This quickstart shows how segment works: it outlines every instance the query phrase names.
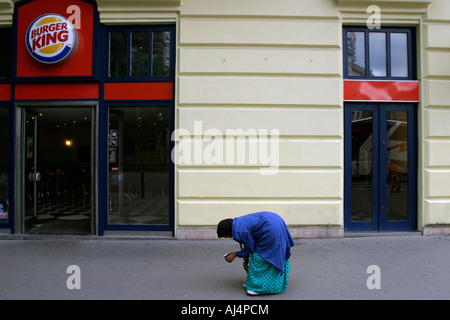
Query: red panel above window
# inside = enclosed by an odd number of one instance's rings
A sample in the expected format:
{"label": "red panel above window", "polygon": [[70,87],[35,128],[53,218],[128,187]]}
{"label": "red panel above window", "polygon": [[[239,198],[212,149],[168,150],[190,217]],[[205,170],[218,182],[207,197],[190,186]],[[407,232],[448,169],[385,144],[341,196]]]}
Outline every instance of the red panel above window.
{"label": "red panel above window", "polygon": [[9,84],[0,84],[0,101],[7,101],[11,100],[11,85]]}
{"label": "red panel above window", "polygon": [[104,95],[106,100],[168,100],[173,99],[173,84],[170,82],[163,82],[159,83],[155,82],[156,83],[105,83],[105,91]]}
{"label": "red panel above window", "polygon": [[359,80],[344,80],[344,101],[397,101],[418,102],[420,98],[419,93],[419,81],[381,81]]}
{"label": "red panel above window", "polygon": [[17,84],[15,87],[15,98],[21,100],[52,100],[59,99],[57,100],[72,99],[98,99],[99,95],[99,85],[95,83],[79,83],[75,84],[67,83],[59,83],[55,84]]}

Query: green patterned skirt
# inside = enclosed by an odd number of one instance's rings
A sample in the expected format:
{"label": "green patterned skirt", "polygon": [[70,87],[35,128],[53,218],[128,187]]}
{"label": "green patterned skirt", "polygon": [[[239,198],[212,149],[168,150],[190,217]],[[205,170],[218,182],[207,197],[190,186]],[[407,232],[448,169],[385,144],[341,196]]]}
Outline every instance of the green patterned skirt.
{"label": "green patterned skirt", "polygon": [[260,294],[271,294],[280,293],[286,291],[288,283],[289,265],[289,260],[286,261],[283,274],[279,274],[278,269],[263,258],[255,251],[251,256],[245,286],[246,290],[249,291]]}

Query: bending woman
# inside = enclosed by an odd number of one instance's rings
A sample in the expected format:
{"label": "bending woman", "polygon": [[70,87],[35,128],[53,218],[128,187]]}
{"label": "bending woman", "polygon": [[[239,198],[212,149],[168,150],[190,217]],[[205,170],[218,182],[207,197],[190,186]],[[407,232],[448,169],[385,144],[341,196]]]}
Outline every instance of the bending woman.
{"label": "bending woman", "polygon": [[290,248],[294,246],[295,244],[283,219],[275,213],[264,211],[250,214],[232,219],[227,219],[223,220],[218,224],[217,231],[218,237],[232,238],[244,246],[241,251],[229,253],[224,259],[230,263],[237,257],[244,258],[250,257],[245,286],[248,295],[252,295],[280,293],[286,291],[288,283]]}

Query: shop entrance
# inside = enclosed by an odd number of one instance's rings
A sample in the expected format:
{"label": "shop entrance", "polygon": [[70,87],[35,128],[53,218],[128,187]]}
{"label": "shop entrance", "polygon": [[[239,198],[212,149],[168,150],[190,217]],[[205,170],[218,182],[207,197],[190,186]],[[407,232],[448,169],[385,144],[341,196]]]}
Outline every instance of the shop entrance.
{"label": "shop entrance", "polygon": [[22,233],[39,234],[95,234],[94,195],[95,188],[94,181],[95,174],[94,167],[95,107],[87,106],[40,106],[24,107],[20,109],[21,121],[21,200]]}
{"label": "shop entrance", "polygon": [[352,231],[362,230],[367,231],[415,230],[417,226],[417,140],[416,109],[414,104],[349,103],[345,105],[345,231]]}

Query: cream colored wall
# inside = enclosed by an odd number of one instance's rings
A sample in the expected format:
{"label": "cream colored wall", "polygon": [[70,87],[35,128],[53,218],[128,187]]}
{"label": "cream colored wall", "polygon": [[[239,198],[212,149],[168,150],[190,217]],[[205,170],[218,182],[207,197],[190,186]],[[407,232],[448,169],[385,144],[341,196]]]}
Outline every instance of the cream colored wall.
{"label": "cream colored wall", "polygon": [[0,0],[0,27],[9,26],[7,27],[12,26],[14,4],[12,0]]}
{"label": "cream colored wall", "polygon": [[422,46],[423,54],[422,98],[423,112],[422,130],[423,142],[423,195],[424,199],[423,206],[423,226],[434,225],[450,224],[450,0],[433,0],[429,7],[424,21]]}
{"label": "cream colored wall", "polygon": [[117,24],[128,24],[132,25],[141,24],[153,24],[176,23],[178,16],[181,0],[96,0],[101,22],[102,23],[110,25]]}
{"label": "cream colored wall", "polygon": [[336,0],[302,1],[288,0],[276,1],[247,1],[183,0],[180,15],[178,63],[179,67],[177,106],[178,125],[193,132],[193,122],[201,120],[204,128],[278,128],[280,132],[280,169],[278,175],[260,176],[257,166],[221,166],[202,165],[177,167],[176,211],[177,226],[181,228],[212,227],[221,219],[261,210],[272,210],[282,215],[290,226],[334,225],[343,228],[343,143],[342,50],[341,35],[342,25],[365,25],[369,16],[366,10],[369,5],[378,5],[381,10],[381,23],[390,26],[417,26],[418,49],[417,61],[422,101],[418,104],[419,132],[419,174],[418,221],[419,229],[430,224],[450,224],[450,101],[449,97],[450,57],[450,2],[445,0]]}
{"label": "cream colored wall", "polygon": [[181,5],[178,48],[177,118],[179,127],[194,132],[194,121],[202,121],[203,132],[213,127],[224,133],[227,129],[279,129],[279,171],[272,175],[261,175],[260,166],[247,163],[243,165],[178,165],[176,172],[176,220],[178,228],[214,228],[221,219],[264,210],[274,211],[281,215],[289,226],[305,225],[309,226],[328,225],[343,227],[343,108],[341,29],[338,7],[335,0],[284,0],[275,2],[271,0],[222,1],[216,0],[183,0]]}

